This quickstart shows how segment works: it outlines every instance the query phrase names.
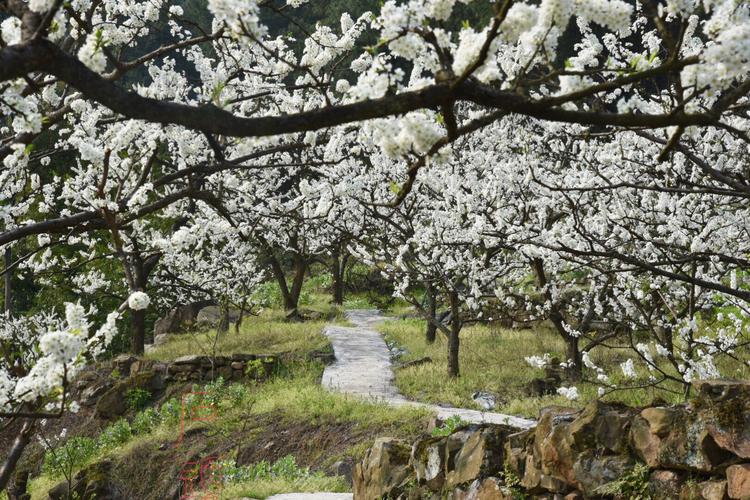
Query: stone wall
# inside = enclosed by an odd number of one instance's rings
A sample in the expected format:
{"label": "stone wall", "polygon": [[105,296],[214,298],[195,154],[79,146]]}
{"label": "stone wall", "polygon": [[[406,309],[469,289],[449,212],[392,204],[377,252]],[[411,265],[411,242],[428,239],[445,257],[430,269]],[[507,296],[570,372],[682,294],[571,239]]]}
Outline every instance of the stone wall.
{"label": "stone wall", "polygon": [[114,359],[113,364],[121,374],[133,376],[143,372],[153,372],[162,377],[165,382],[200,381],[209,381],[220,376],[227,380],[238,380],[245,377],[260,379],[266,378],[277,369],[281,362],[281,355],[244,354],[234,354],[230,356],[217,356],[213,357],[198,355],[189,355],[180,357],[168,362],[147,360],[125,355]]}
{"label": "stone wall", "polygon": [[569,500],[586,498],[691,499],[699,500],[750,499],[750,383],[714,380],[695,383],[695,397],[689,405],[657,406],[640,409],[594,401],[582,409],[554,407],[544,409],[535,428],[520,432],[505,426],[470,425],[444,437],[426,437],[412,444],[389,438],[380,438],[354,470],[354,499],[393,498],[444,498],[454,500],[531,498]]}

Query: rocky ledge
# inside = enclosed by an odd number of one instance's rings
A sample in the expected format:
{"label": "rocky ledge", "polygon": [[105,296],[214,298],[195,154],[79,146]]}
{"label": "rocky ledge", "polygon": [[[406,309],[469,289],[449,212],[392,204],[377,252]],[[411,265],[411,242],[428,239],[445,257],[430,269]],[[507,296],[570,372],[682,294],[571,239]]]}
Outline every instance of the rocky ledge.
{"label": "rocky ledge", "polygon": [[596,401],[581,409],[554,407],[544,409],[535,428],[519,432],[511,427],[486,424],[465,426],[448,436],[423,438],[413,443],[391,438],[379,438],[354,470],[354,499],[393,498],[479,500],[529,498],[569,500],[588,498],[619,498],[701,500],[750,499],[750,383],[726,380],[708,380],[695,383],[695,397],[688,405],[656,406],[639,409]]}

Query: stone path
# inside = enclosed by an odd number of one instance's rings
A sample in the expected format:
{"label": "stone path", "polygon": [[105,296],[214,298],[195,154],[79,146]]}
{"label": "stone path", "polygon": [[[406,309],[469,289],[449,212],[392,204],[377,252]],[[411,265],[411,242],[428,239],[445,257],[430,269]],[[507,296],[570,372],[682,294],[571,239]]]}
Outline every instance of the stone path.
{"label": "stone path", "polygon": [[486,423],[505,424],[520,428],[529,428],[535,425],[535,421],[504,414],[457,408],[449,408],[406,400],[398,391],[395,385],[389,350],[382,337],[374,328],[385,318],[376,310],[352,310],[347,312],[347,319],[356,326],[350,327],[328,326],[325,331],[333,346],[336,362],[326,368],[323,375],[322,384],[328,389],[387,403],[394,406],[402,406],[407,405],[427,408],[435,412],[441,420],[457,415],[464,421],[475,423]]}
{"label": "stone path", "polygon": [[[325,332],[333,346],[336,359],[335,363],[326,367],[323,374],[322,383],[327,389],[353,395],[378,402],[383,402],[393,406],[412,406],[426,408],[435,412],[441,420],[456,415],[466,422],[505,424],[520,428],[527,428],[535,426],[535,421],[504,414],[457,408],[448,408],[410,401],[400,394],[395,385],[389,350],[380,333],[374,328],[385,318],[376,310],[349,310],[346,315],[354,327],[327,326]],[[268,500],[352,500],[352,493],[320,493],[290,493],[271,496]]]}

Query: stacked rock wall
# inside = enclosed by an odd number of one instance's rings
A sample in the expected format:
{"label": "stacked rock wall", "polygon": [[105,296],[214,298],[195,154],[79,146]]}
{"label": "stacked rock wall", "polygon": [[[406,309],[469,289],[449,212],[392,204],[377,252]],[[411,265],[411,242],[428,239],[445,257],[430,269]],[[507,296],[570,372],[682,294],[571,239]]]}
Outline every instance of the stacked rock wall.
{"label": "stacked rock wall", "polygon": [[520,432],[504,426],[484,425],[467,426],[446,437],[427,437],[412,443],[391,439],[379,439],[354,471],[354,499],[393,498],[442,498],[458,500],[482,499],[541,498],[547,499],[618,498],[699,500],[750,499],[750,382],[714,380],[695,383],[696,396],[689,405],[650,407],[636,410],[622,405],[593,402],[582,409],[552,407],[544,409],[535,428]]}

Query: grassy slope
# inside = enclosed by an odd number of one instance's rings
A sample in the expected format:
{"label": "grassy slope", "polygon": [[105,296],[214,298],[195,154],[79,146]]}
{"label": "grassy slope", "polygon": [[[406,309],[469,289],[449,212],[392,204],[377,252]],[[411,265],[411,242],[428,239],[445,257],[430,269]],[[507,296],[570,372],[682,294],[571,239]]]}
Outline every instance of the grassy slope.
{"label": "grassy slope", "polygon": [[215,330],[204,332],[175,335],[168,343],[158,346],[146,354],[147,359],[162,360],[170,360],[187,354],[210,354],[213,349],[213,344],[216,339],[216,355],[223,355],[237,353],[266,353],[270,354],[284,352],[302,353],[329,348],[329,344],[322,332],[326,322],[322,320],[297,323],[284,321],[284,312],[276,309],[267,309],[258,316],[249,318],[241,325],[239,333],[235,332],[233,326],[228,333],[220,334],[217,339]]}
{"label": "grassy slope", "polygon": [[[180,427],[173,422],[164,422],[148,434],[136,436],[116,449],[100,453],[91,461],[112,460],[122,483],[133,489],[127,494],[140,498],[157,498],[173,488],[179,474],[179,464],[187,458],[216,454],[233,461],[241,447],[253,464],[261,460],[273,461],[289,454],[294,455],[298,463],[315,471],[323,471],[337,460],[347,457],[359,459],[375,437],[385,435],[412,439],[425,430],[429,416],[425,411],[406,408],[398,409],[366,403],[351,397],[327,392],[319,386],[323,365],[299,362],[265,383],[248,383],[241,399],[232,398],[230,389],[222,392],[218,418],[212,422],[190,424],[187,429],[196,429],[196,434],[184,442],[184,449],[174,449],[172,445],[178,438]],[[218,348],[219,352],[303,352],[331,348],[322,331],[325,322],[285,323],[281,312],[269,310],[258,317],[248,318],[238,334],[233,331],[219,337]],[[300,479],[271,478],[233,483],[225,488],[221,498],[261,498],[284,491],[345,491],[350,487],[339,477],[315,475]],[[185,354],[200,352],[209,334],[185,334],[149,353],[151,359],[170,359]],[[32,499],[46,498],[46,491],[61,480],[43,475],[33,480]],[[160,479],[146,485],[135,478],[148,476]]]}
{"label": "grassy slope", "polygon": [[[402,361],[428,356],[434,361],[428,364],[396,370],[396,383],[400,390],[410,398],[436,403],[446,403],[456,406],[475,407],[470,395],[477,390],[485,390],[498,394],[500,401],[497,411],[535,418],[542,407],[553,405],[580,406],[597,397],[598,384],[582,382],[577,384],[580,395],[579,401],[572,402],[560,396],[529,397],[524,394],[524,386],[533,378],[543,376],[542,371],[529,366],[523,359],[528,356],[550,353],[564,359],[564,345],[557,335],[545,327],[534,330],[511,330],[493,326],[476,325],[463,328],[460,338],[460,362],[461,376],[454,380],[448,380],[446,360],[447,347],[445,337],[439,334],[436,344],[430,345],[424,341],[424,323],[421,319],[387,321],[382,328],[387,338],[408,349]],[[682,395],[651,389],[628,389],[605,396],[605,400],[618,401],[634,406],[647,405],[656,397],[672,402],[682,401]],[[615,384],[625,386],[619,364],[633,355],[626,349],[594,350],[592,358],[598,365],[606,368]],[[749,375],[747,367],[738,362],[735,366],[724,365],[721,372],[745,378]]]}

